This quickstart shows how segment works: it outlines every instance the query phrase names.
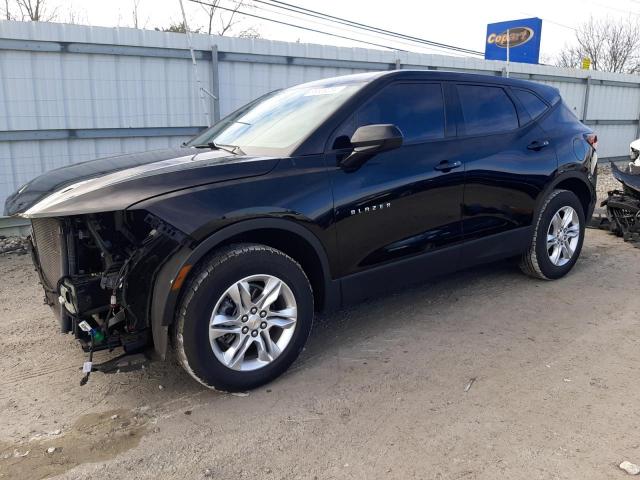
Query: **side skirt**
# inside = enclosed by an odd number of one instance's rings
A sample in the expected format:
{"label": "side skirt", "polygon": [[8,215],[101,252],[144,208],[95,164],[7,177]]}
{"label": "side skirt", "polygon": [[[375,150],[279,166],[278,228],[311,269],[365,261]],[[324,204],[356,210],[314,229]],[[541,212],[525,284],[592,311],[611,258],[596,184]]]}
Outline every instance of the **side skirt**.
{"label": "side skirt", "polygon": [[534,226],[527,226],[514,229],[487,237],[468,241],[463,244],[462,253],[462,268],[470,267],[498,260],[515,256],[524,253],[531,243],[533,236]]}
{"label": "side skirt", "polygon": [[432,278],[454,272],[463,269],[519,255],[526,251],[532,239],[533,226],[527,226],[501,233],[485,238],[469,241],[459,245],[421,254],[399,261],[376,267],[344,277],[340,280],[342,293],[342,305],[347,306],[355,304],[369,298],[390,293],[425,281]]}
{"label": "side skirt", "polygon": [[460,268],[460,260],[461,244],[439,250],[416,255],[412,257],[368,269],[368,270],[349,275],[341,279],[343,306],[352,305],[366,299],[385,294],[426,280],[433,277],[455,271]]}

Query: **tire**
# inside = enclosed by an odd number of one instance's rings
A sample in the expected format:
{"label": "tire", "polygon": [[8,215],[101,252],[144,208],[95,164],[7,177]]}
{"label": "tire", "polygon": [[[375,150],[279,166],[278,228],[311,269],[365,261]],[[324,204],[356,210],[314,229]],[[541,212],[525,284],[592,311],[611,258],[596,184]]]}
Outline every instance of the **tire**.
{"label": "tire", "polygon": [[178,359],[187,372],[200,383],[209,388],[231,392],[253,389],[278,377],[295,361],[305,344],[311,329],[314,313],[313,293],[307,277],[299,264],[281,251],[259,244],[233,244],[213,253],[201,262],[187,284],[178,309],[174,331],[174,343]]}
{"label": "tire", "polygon": [[[585,229],[585,220],[584,211],[581,203],[575,194],[566,190],[554,190],[545,200],[536,222],[531,245],[521,258],[520,267],[523,272],[532,277],[547,280],[559,279],[565,275],[572,269],[580,255],[584,239]],[[572,221],[565,227],[565,232],[554,235],[558,230],[555,225],[563,225],[565,221]],[[547,238],[552,242],[550,249]],[[560,216],[560,220],[556,217],[556,213]],[[562,245],[568,247],[563,250]],[[553,220],[555,224],[551,226]]]}

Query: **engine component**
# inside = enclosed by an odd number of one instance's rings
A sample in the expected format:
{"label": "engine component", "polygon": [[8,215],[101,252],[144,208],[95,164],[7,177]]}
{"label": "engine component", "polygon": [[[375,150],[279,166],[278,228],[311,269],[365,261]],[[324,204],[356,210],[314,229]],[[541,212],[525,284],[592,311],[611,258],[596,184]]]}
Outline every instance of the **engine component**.
{"label": "engine component", "polygon": [[110,293],[101,286],[101,276],[86,275],[84,276],[76,276],[72,279],[68,278],[64,278],[60,284],[59,290],[60,294],[59,299],[59,303],[64,306],[69,313],[78,316],[85,316],[96,312],[97,309],[105,310],[109,304],[110,300]]}

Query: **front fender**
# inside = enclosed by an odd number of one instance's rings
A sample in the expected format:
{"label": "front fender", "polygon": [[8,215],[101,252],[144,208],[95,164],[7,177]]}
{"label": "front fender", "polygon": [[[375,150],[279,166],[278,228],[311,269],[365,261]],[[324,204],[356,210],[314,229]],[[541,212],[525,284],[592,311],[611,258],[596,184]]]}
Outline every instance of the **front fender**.
{"label": "front fender", "polygon": [[331,281],[331,276],[328,258],[324,248],[316,236],[303,226],[288,220],[273,218],[257,218],[238,222],[223,228],[209,236],[195,246],[185,246],[175,253],[163,266],[156,277],[153,290],[151,312],[151,324],[155,350],[164,360],[167,351],[169,327],[173,322],[184,284],[191,270],[203,257],[225,241],[240,234],[263,229],[272,229],[284,231],[301,237],[310,244],[320,259],[325,285],[325,308],[334,308],[339,301],[340,294],[338,284]]}

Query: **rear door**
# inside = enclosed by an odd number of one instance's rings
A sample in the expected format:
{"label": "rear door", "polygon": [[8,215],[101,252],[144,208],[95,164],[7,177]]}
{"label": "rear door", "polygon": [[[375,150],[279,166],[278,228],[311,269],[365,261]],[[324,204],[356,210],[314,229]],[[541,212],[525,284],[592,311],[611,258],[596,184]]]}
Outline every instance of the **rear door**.
{"label": "rear door", "polygon": [[[458,101],[457,117],[459,158],[465,165],[465,181],[462,212],[462,224],[465,242],[463,254],[466,263],[476,263],[517,253],[523,250],[530,242],[533,217],[537,199],[557,167],[556,155],[547,135],[531,117],[540,115],[547,105],[531,92],[525,91],[522,98],[534,95],[530,107],[534,115],[528,113],[523,104],[510,88],[498,85],[466,84],[455,84]],[[540,102],[542,110],[536,110],[534,100]]]}
{"label": "rear door", "polygon": [[[457,264],[459,252],[456,248],[462,241],[460,218],[464,176],[462,163],[446,168],[450,149],[455,140],[454,131],[448,126],[442,85],[438,83],[414,82],[388,84],[361,106],[334,134],[329,143],[333,148],[327,155],[329,164],[337,166],[330,170],[334,198],[338,245],[341,257],[341,276],[376,270],[382,275],[379,283],[383,290],[398,281],[412,280],[416,273],[428,273],[427,269],[421,268],[416,272],[406,266],[394,273],[387,269],[376,269],[383,266],[398,266],[401,260],[409,260],[421,254],[447,250],[447,265],[453,267]],[[341,158],[350,152],[349,139],[360,125],[391,123],[399,127],[405,137],[402,147],[375,155],[356,171],[345,171],[338,166]],[[356,292],[349,292],[346,284],[345,296],[353,298],[358,296]],[[435,271],[439,267],[433,263],[432,267]],[[366,285],[355,279],[355,284]]]}

